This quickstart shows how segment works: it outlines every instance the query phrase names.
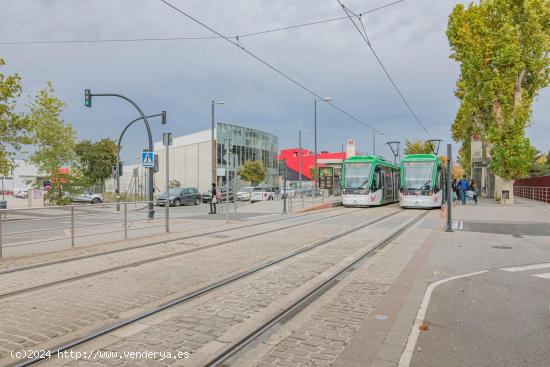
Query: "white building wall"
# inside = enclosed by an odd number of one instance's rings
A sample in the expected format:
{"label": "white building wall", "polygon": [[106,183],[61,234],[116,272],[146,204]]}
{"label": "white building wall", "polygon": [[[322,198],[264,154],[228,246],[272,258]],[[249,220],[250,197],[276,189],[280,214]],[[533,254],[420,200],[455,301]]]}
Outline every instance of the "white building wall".
{"label": "white building wall", "polygon": [[[210,186],[211,166],[212,157],[211,148],[211,130],[206,130],[173,139],[173,144],[170,148],[169,159],[169,179],[179,181],[183,187],[197,187],[201,192],[208,190]],[[159,158],[159,171],[155,175],[155,185],[160,191],[164,191],[166,174],[165,167],[165,148],[160,141],[155,144],[155,152]]]}

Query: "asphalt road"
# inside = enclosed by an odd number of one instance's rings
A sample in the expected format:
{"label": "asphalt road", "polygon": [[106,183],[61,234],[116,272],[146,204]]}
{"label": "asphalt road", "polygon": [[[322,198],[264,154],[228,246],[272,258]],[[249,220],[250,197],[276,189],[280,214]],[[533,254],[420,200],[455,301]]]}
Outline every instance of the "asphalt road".
{"label": "asphalt road", "polygon": [[545,268],[516,268],[493,271],[444,283],[435,289],[430,302],[426,318],[428,329],[420,334],[411,363],[414,367],[462,367],[466,366],[487,367],[539,367],[550,366],[550,264]]}

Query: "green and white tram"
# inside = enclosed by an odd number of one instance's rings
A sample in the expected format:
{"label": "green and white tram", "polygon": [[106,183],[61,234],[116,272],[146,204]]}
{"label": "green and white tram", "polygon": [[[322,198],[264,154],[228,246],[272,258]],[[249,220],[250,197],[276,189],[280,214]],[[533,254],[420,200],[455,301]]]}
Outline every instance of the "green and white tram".
{"label": "green and white tram", "polygon": [[400,169],[401,184],[400,185],[400,206],[410,208],[440,208],[446,201],[446,189],[447,183],[444,163],[437,155],[429,154],[413,154],[405,157],[401,160]]}
{"label": "green and white tram", "polygon": [[343,205],[347,207],[356,206],[361,207],[378,206],[398,201],[399,175],[399,167],[387,161],[383,158],[375,156],[355,156],[349,158],[344,162],[342,178],[342,195]]}

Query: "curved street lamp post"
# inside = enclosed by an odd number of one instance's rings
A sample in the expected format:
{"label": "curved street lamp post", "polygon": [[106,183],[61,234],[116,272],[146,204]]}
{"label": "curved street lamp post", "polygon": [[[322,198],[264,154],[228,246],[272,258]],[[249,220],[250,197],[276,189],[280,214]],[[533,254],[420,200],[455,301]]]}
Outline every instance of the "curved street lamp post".
{"label": "curved street lamp post", "polygon": [[[121,142],[124,135],[130,126],[139,121],[143,120],[143,117],[140,117],[133,120],[128,124],[126,126],[122,131],[119,137],[117,144],[117,154],[116,177],[116,189],[117,201],[120,196],[120,189],[121,163],[120,158]],[[148,118],[161,117],[161,124],[166,124],[166,111],[163,111],[159,114],[149,115],[145,117]],[[117,204],[117,211],[120,211],[120,204]]]}
{"label": "curved street lamp post", "polygon": [[[133,101],[127,97],[119,94],[109,93],[91,93],[89,89],[85,89],[85,107],[91,108],[92,104],[92,97],[115,97],[120,98],[125,100],[134,106],[141,116],[141,118],[144,122],[147,130],[149,147],[149,151],[154,151],[153,139],[150,126],[146,116],[138,105]],[[154,219],[153,194],[153,180],[154,168],[148,168],[148,188],[147,192],[148,210],[148,219]]]}

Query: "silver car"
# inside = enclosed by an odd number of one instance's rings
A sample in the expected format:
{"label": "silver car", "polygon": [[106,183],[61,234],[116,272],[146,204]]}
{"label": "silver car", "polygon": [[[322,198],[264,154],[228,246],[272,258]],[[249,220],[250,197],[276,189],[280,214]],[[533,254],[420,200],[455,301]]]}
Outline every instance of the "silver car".
{"label": "silver car", "polygon": [[103,198],[101,194],[99,194],[93,193],[89,191],[84,192],[80,194],[72,196],[72,202],[83,203],[99,204],[103,203]]}

